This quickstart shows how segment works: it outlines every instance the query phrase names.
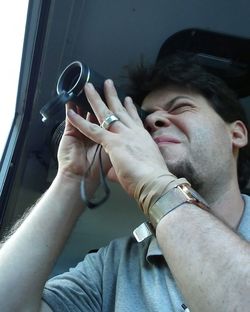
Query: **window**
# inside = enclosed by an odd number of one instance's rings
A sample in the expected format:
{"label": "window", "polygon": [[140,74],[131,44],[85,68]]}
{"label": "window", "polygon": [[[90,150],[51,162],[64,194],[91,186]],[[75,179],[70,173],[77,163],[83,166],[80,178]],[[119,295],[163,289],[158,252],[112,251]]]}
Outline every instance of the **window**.
{"label": "window", "polygon": [[1,2],[0,19],[0,33],[1,43],[0,66],[1,69],[0,74],[0,87],[1,93],[0,116],[1,127],[0,146],[0,159],[2,160],[4,149],[7,143],[8,137],[14,118],[16,106],[16,100],[22,53],[24,35],[28,5],[28,0],[17,1],[11,0]]}

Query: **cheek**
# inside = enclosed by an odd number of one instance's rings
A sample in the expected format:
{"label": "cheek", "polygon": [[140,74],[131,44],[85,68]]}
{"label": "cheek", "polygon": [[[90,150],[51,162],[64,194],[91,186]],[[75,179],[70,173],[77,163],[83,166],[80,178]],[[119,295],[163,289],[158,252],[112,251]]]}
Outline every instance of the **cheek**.
{"label": "cheek", "polygon": [[216,158],[224,158],[229,156],[232,148],[230,137],[228,132],[224,125],[220,123],[215,123],[213,127],[209,126],[204,122],[202,127],[198,127],[194,128],[192,134],[190,135],[191,141],[191,148],[195,148],[196,152],[203,155],[205,159],[210,158],[213,160]]}
{"label": "cheek", "polygon": [[187,143],[191,149],[190,152],[197,152],[206,151],[212,158],[215,151],[222,150],[229,152],[232,150],[232,145],[230,136],[227,128],[223,120],[213,114],[209,110],[203,114],[202,118],[197,117],[197,115],[193,114],[187,114],[181,119],[179,115],[178,118],[172,117],[172,122],[180,131],[186,137]]}

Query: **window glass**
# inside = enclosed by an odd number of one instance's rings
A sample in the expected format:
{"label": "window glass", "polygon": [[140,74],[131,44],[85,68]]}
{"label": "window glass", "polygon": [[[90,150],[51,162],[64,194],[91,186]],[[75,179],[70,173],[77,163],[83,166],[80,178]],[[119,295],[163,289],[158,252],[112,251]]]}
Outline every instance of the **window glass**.
{"label": "window glass", "polygon": [[0,111],[0,122],[1,126],[0,137],[0,160],[2,157],[3,153],[8,137],[9,132],[11,128],[15,113],[17,92],[22,53],[23,43],[27,13],[28,5],[29,0],[7,0],[5,1],[1,1],[0,20],[0,34],[1,42],[0,65],[0,90],[1,94]]}

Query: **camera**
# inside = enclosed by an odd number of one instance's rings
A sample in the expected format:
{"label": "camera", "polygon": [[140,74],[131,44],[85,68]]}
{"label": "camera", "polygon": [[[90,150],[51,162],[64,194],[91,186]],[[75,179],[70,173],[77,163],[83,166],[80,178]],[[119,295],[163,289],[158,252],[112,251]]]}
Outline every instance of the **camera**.
{"label": "camera", "polygon": [[[85,64],[79,61],[74,61],[67,66],[62,72],[58,79],[56,88],[57,96],[51,100],[39,111],[42,116],[42,121],[44,122],[49,119],[53,118],[57,113],[63,109],[65,104],[70,101],[75,103],[78,106],[82,108],[84,112],[93,112],[91,107],[85,95],[84,86],[87,82],[91,82],[95,87],[101,97],[105,100],[103,88],[105,78],[90,68]],[[136,105],[137,110],[139,115],[142,120],[144,120],[147,114],[140,107]],[[124,93],[121,89],[117,88],[118,96],[122,103],[125,97]]]}

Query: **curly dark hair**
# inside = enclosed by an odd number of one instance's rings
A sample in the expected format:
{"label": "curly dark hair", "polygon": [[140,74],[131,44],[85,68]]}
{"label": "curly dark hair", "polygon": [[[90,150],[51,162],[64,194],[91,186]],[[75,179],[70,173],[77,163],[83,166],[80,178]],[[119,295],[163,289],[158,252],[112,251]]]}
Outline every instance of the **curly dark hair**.
{"label": "curly dark hair", "polygon": [[[222,118],[225,122],[230,123],[236,120],[241,120],[245,125],[249,134],[249,128],[247,119],[245,113],[235,92],[220,78],[209,72],[196,61],[195,56],[182,54],[175,54],[159,61],[155,64],[147,66],[141,62],[137,67],[129,68],[129,82],[127,92],[139,106],[147,94],[154,90],[158,89],[165,86],[175,86],[185,88],[191,91],[194,91],[203,96],[207,99],[213,108]],[[247,184],[249,179],[250,169],[250,141],[246,146],[240,149],[238,160],[238,180],[241,191],[243,191]]]}

